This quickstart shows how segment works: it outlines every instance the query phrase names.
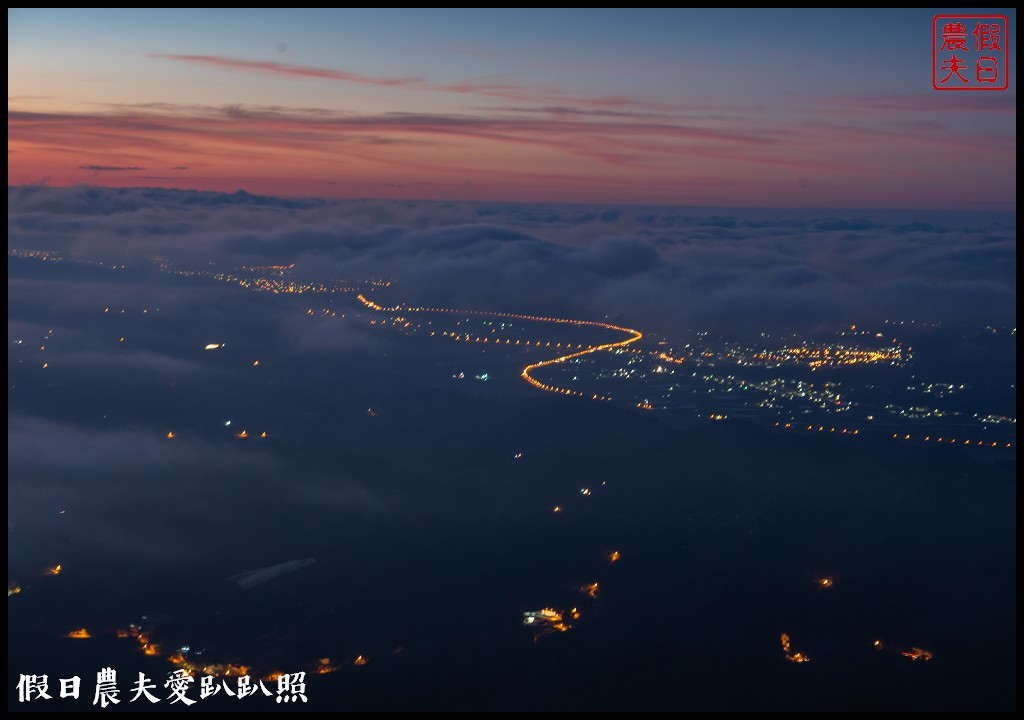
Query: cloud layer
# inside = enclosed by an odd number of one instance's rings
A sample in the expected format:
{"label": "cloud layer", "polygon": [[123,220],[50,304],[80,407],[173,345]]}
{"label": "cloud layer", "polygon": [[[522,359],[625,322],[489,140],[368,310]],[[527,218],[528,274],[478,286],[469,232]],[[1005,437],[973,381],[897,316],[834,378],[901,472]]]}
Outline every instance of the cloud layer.
{"label": "cloud layer", "polygon": [[620,317],[638,327],[722,329],[726,332],[813,325],[878,322],[892,318],[934,322],[1015,323],[1015,216],[1006,213],[746,211],[653,208],[298,200],[249,195],[149,189],[113,190],[85,186],[55,189],[23,187],[9,189],[9,246],[56,251],[109,260],[138,262],[156,254],[192,264],[214,262],[222,265],[295,263],[298,275],[314,279],[394,278],[394,300],[487,309]]}

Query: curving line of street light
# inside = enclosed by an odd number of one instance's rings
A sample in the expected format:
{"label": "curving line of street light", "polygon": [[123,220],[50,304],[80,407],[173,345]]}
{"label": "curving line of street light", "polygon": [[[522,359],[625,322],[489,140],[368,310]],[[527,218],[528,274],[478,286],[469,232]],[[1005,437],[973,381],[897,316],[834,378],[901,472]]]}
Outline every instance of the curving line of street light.
{"label": "curving line of street light", "polygon": [[610,400],[610,398],[599,394],[591,394],[569,388],[564,388],[544,383],[533,376],[532,372],[544,367],[560,363],[595,352],[622,348],[641,339],[643,335],[640,331],[597,321],[527,315],[512,313],[430,307],[409,307],[405,306],[383,307],[360,294],[356,297],[364,305],[373,310],[383,312],[424,312],[464,314],[574,325],[580,327],[595,327],[630,334],[629,338],[621,341],[593,346],[581,350],[527,365],[521,372],[521,377],[527,382],[540,390],[569,396],[590,397],[594,400]]}

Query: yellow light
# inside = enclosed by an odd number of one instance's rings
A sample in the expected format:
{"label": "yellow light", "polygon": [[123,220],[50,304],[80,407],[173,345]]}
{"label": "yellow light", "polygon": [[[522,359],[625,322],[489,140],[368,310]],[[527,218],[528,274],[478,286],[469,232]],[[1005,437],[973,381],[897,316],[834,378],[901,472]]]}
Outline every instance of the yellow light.
{"label": "yellow light", "polygon": [[329,657],[319,659],[315,668],[315,672],[318,674],[328,674],[334,672],[338,667],[331,665]]}
{"label": "yellow light", "polygon": [[809,662],[810,658],[802,653],[798,652],[791,652],[791,646],[790,637],[785,633],[780,634],[780,641],[785,658],[791,662],[800,663]]}
{"label": "yellow light", "polygon": [[934,656],[932,652],[920,648],[914,647],[907,651],[901,651],[901,654],[915,661],[919,660],[930,661]]}

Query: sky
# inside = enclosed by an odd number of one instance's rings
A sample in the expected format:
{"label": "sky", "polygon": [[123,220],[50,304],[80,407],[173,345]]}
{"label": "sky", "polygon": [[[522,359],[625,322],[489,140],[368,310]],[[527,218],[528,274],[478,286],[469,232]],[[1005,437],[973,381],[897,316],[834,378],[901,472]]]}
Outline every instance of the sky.
{"label": "sky", "polygon": [[966,12],[1009,15],[1009,87],[1006,91],[944,92],[932,88],[932,18],[955,10],[703,10],[96,10],[8,9],[9,185],[157,187],[308,197],[768,207],[1015,210],[1015,11],[995,9]]}

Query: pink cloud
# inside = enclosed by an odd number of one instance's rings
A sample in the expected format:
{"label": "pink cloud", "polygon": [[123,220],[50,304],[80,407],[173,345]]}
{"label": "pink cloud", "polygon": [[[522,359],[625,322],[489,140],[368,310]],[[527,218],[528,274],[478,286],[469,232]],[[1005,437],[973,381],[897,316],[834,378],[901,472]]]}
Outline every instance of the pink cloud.
{"label": "pink cloud", "polygon": [[212,55],[152,53],[150,57],[231,70],[263,73],[291,77],[304,77],[386,87],[403,87],[455,94],[471,94],[519,101],[568,103],[582,106],[615,109],[620,108],[636,108],[652,111],[678,110],[677,106],[643,101],[629,96],[579,96],[551,88],[536,88],[520,84],[496,82],[479,79],[447,84],[436,84],[419,77],[373,77],[336,69],[269,61],[248,60]]}
{"label": "pink cloud", "polygon": [[[808,121],[795,126],[760,116],[710,123],[657,121],[616,114],[556,114],[540,117],[510,113],[463,115],[397,113],[357,116],[325,110],[290,110],[278,107],[204,107],[158,104],[119,108],[109,113],[32,113],[9,111],[9,183],[30,182],[49,176],[56,185],[83,180],[83,166],[162,169],[186,165],[203,170],[181,179],[133,172],[103,173],[103,182],[131,185],[160,183],[210,189],[247,189],[268,192],[312,192],[330,182],[333,193],[398,195],[401,186],[413,186],[426,195],[474,178],[479,199],[517,199],[655,201],[683,187],[711,203],[722,187],[743,188],[748,205],[792,196],[799,178],[808,177],[816,199],[828,188],[846,206],[856,198],[903,197],[911,187],[922,197],[949,184],[934,169],[938,160],[953,166],[977,155],[979,138],[971,148],[949,142],[952,133],[939,125],[895,131]],[[695,179],[714,176],[721,180],[713,187]],[[741,202],[735,194],[718,202]]]}
{"label": "pink cloud", "polygon": [[172,54],[153,53],[151,57],[220,68],[273,74],[282,76],[319,78],[367,85],[390,86],[399,86],[422,85],[422,79],[414,77],[374,77],[338,70],[276,62],[244,60],[210,55]]}

